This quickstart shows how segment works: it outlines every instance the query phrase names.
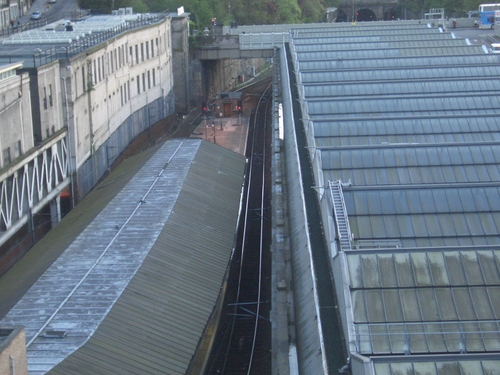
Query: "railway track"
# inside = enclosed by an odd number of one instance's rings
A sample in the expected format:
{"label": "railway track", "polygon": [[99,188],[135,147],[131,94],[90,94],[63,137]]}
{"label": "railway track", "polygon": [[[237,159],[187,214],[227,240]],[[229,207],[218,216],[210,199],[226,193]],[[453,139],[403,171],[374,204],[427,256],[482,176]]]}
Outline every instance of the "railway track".
{"label": "railway track", "polygon": [[250,118],[246,155],[248,159],[242,215],[238,232],[237,245],[232,259],[223,309],[211,355],[204,374],[246,375],[271,373],[271,324],[269,318],[271,307],[271,265],[270,246],[271,238],[270,213],[270,164],[271,112],[272,104],[270,79],[246,89],[245,94],[255,96],[258,92],[259,100]]}

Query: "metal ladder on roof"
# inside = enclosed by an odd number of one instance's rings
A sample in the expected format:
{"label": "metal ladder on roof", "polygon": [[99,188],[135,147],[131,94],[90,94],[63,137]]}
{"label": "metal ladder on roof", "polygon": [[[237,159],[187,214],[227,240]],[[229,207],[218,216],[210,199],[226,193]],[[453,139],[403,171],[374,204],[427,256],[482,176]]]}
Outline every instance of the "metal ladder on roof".
{"label": "metal ladder on roof", "polygon": [[340,249],[341,251],[352,250],[352,240],[353,242],[352,234],[350,228],[342,190],[342,180],[337,181],[329,181],[329,186],[331,198],[332,200],[333,212],[337,229],[338,237],[339,235]]}

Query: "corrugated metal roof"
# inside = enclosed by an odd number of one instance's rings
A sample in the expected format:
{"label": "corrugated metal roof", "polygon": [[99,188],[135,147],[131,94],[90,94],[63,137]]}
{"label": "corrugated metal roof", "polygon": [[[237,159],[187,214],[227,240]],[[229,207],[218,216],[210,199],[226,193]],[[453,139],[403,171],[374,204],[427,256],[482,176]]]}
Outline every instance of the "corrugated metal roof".
{"label": "corrugated metal roof", "polygon": [[154,373],[185,374],[217,300],[232,250],[240,201],[245,162],[245,157],[207,142],[193,139],[168,141],[41,277],[3,320],[1,324],[24,324],[26,328],[28,363],[30,374],[45,373],[57,365],[51,372],[66,374],[81,373]]}

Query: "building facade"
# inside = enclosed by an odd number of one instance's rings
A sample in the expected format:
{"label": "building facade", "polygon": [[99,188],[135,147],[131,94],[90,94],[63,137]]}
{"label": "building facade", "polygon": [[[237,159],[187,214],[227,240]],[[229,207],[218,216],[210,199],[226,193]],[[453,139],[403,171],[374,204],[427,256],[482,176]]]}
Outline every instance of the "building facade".
{"label": "building facade", "polygon": [[[0,128],[0,248],[0,274],[10,267],[35,241],[36,214],[43,213],[49,229],[61,219],[61,196],[68,198],[70,208],[89,192],[108,170],[113,162],[136,136],[175,111],[171,24],[172,18],[168,15],[149,17],[131,14],[93,17],[71,24],[69,29],[65,21],[45,26],[51,30],[26,31],[7,38],[2,47],[9,53],[9,45],[15,44],[21,55],[8,57],[20,63],[1,65],[0,82],[2,126]],[[38,54],[31,59],[25,58],[34,52]],[[17,234],[24,238],[12,239]],[[68,42],[61,43],[61,37]]]}

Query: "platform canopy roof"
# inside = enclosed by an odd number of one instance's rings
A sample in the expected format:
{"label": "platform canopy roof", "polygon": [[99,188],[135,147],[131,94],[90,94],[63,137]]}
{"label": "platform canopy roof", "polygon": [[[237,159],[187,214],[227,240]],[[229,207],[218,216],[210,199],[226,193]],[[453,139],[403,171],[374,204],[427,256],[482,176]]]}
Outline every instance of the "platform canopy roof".
{"label": "platform canopy roof", "polygon": [[[245,166],[244,156],[197,138],[168,140],[105,207],[94,207],[92,202],[81,203],[100,212],[75,237],[61,254],[26,292],[0,322],[0,326],[25,325],[29,374],[40,374],[185,374],[191,364],[217,305],[234,246]],[[5,288],[15,288],[45,260],[44,253],[34,247],[33,254],[20,261],[6,276],[11,282]],[[117,174],[96,189],[106,194],[121,177]],[[52,241],[51,247],[57,247],[66,235],[59,230],[59,237],[48,234],[43,242]],[[68,231],[74,231],[78,219],[71,215],[71,219],[62,221],[57,228],[66,227]],[[86,209],[77,206],[76,212]]]}

